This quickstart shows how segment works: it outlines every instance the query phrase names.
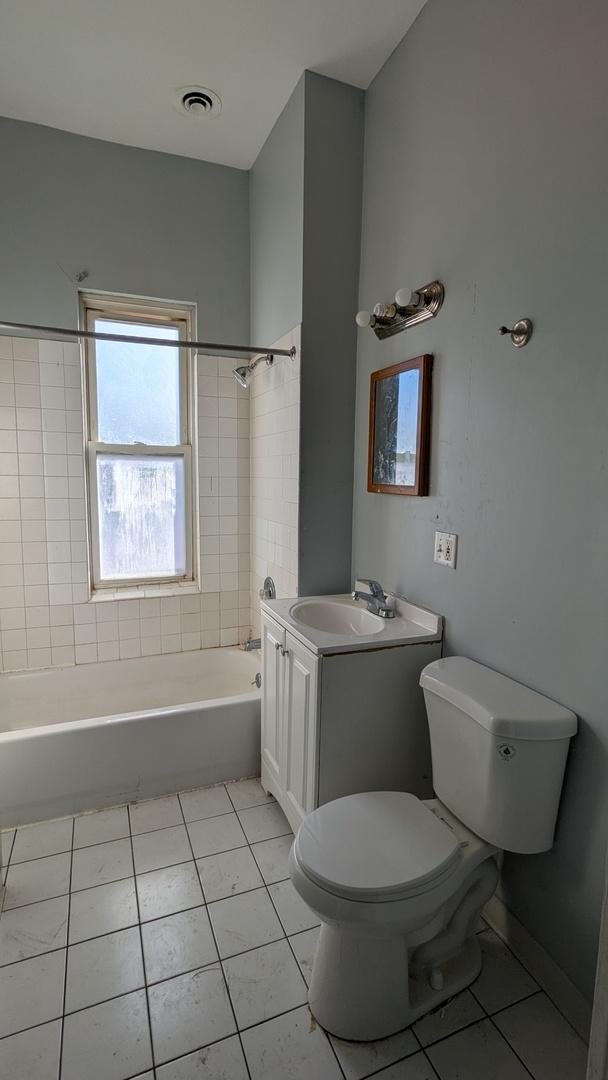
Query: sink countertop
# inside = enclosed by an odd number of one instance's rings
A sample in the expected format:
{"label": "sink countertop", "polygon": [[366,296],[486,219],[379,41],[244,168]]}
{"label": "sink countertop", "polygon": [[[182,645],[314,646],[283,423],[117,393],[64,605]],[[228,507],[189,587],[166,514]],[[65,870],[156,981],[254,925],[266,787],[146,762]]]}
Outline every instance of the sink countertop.
{"label": "sink countertop", "polygon": [[361,651],[441,640],[443,631],[443,617],[389,593],[390,600],[394,603],[396,614],[391,620],[373,616],[382,627],[375,632],[367,634],[331,633],[302,623],[292,616],[291,609],[297,604],[309,601],[350,601],[366,612],[366,605],[364,601],[353,602],[348,594],[268,600],[261,601],[261,608],[283,625],[308,648],[317,655],[328,655]]}

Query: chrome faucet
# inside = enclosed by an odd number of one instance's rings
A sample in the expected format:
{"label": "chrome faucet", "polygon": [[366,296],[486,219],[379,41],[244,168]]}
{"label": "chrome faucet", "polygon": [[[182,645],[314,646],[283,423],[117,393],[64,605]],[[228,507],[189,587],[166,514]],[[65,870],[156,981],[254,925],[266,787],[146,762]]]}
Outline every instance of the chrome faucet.
{"label": "chrome faucet", "polygon": [[357,580],[368,585],[370,589],[369,593],[356,590],[352,592],[352,597],[354,601],[362,600],[366,601],[368,611],[383,618],[393,618],[395,614],[394,610],[390,605],[388,598],[379,582],[372,579],[358,578]]}

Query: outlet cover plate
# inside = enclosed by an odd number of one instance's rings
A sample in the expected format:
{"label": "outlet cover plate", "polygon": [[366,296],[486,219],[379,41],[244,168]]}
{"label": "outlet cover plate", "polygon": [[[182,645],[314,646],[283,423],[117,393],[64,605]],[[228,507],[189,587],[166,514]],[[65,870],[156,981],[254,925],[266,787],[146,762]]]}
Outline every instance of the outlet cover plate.
{"label": "outlet cover plate", "polygon": [[456,563],[457,545],[457,534],[435,531],[434,554],[434,562],[455,570]]}

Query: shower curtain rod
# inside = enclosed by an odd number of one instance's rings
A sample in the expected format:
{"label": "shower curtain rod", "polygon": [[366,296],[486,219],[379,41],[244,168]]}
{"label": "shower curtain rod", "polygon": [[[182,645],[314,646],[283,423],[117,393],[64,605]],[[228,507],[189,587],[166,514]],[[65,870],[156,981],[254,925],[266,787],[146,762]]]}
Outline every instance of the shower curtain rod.
{"label": "shower curtain rod", "polygon": [[[168,347],[171,343],[166,339],[141,336],[122,335],[118,334],[61,328],[31,324],[0,322],[0,336],[8,336],[9,332],[16,330],[36,331],[36,337],[52,340],[92,339]],[[296,354],[295,346],[289,349],[229,345],[209,342],[179,340],[179,347],[193,349],[202,354],[212,356],[220,352],[259,354],[269,356],[288,356],[294,359]]]}

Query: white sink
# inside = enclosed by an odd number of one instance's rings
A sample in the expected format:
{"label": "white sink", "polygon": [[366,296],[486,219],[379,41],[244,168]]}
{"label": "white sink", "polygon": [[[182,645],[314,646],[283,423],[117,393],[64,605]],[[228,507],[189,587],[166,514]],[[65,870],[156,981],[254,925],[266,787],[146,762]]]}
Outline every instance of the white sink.
{"label": "white sink", "polygon": [[295,622],[312,629],[335,635],[354,635],[368,637],[382,632],[386,621],[371,613],[361,605],[347,598],[315,598],[299,601],[290,608],[290,616]]}

